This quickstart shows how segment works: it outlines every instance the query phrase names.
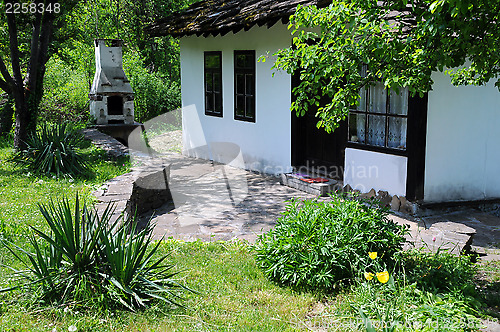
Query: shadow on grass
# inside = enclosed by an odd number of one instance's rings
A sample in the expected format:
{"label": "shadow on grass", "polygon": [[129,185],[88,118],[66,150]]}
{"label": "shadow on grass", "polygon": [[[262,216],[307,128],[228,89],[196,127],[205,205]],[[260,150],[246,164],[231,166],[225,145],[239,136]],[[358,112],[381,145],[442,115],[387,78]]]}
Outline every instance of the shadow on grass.
{"label": "shadow on grass", "polygon": [[[79,181],[102,182],[129,171],[130,162],[129,157],[125,157],[115,158],[110,156],[104,151],[100,149],[92,147],[88,141],[85,141],[79,146],[81,154],[86,162],[90,167],[85,173],[72,175],[59,175],[59,179],[69,178]],[[0,177],[17,177],[29,174],[41,179],[54,178],[55,174],[38,172],[35,170],[29,169],[17,164],[12,159],[15,153],[4,152],[0,157],[2,165],[0,168]],[[0,148],[6,149],[12,147],[12,139],[0,138]]]}

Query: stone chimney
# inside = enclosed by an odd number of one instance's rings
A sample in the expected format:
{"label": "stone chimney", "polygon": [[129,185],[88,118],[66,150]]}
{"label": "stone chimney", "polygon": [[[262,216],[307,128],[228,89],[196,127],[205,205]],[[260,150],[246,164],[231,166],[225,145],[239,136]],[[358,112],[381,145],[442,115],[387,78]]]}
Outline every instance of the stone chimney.
{"label": "stone chimney", "polygon": [[122,40],[100,39],[95,39],[95,51],[96,71],[93,83],[89,94],[90,100],[90,113],[95,118],[97,125],[118,124],[134,124],[134,93],[130,84],[123,70],[122,51]]}

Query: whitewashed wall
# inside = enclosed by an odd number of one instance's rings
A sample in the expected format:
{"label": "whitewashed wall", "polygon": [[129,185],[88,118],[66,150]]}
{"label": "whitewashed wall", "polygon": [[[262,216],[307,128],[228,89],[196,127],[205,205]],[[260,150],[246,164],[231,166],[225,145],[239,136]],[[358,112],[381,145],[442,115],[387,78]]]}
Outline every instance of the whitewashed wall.
{"label": "whitewashed wall", "polygon": [[471,86],[465,86],[455,87],[451,85],[450,78],[441,73],[435,73],[432,77],[434,81],[433,91],[429,92],[425,176],[424,199],[429,202],[469,200],[476,200],[500,197],[500,93],[493,83],[481,87]]}
{"label": "whitewashed wall", "polygon": [[358,189],[362,192],[365,193],[372,189],[388,191],[390,195],[406,196],[407,164],[407,159],[406,157],[374,152],[351,148],[346,148],[345,156],[344,177],[344,184],[348,184],[354,189]]}
{"label": "whitewashed wall", "polygon": [[[182,38],[180,44],[183,117],[183,148],[185,155],[225,162],[240,151],[245,163],[244,168],[272,173],[283,173],[291,170],[291,113],[290,109],[291,99],[291,78],[288,74],[271,70],[274,61],[271,55],[279,49],[289,47],[291,43],[291,35],[284,25],[278,24],[269,29],[265,27],[254,27],[248,31],[242,31],[236,34],[230,33],[224,36],[210,37],[201,37],[191,36]],[[265,62],[256,62],[256,123],[234,120],[234,68],[233,64],[234,50],[255,50],[257,59],[263,54],[271,57]],[[208,116],[204,114],[203,63],[204,59],[204,51],[222,51],[223,97],[223,118]],[[214,154],[214,146],[222,142],[234,143],[226,145],[232,149],[220,149]],[[221,151],[227,150],[230,156],[220,156]]]}

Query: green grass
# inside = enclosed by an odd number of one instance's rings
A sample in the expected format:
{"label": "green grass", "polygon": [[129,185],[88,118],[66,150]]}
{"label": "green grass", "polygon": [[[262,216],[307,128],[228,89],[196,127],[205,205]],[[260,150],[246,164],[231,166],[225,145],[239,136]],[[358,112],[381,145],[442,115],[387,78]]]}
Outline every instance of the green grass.
{"label": "green grass", "polygon": [[65,312],[64,308],[51,308],[37,312],[37,308],[27,309],[22,305],[4,300],[0,320],[0,330],[31,331],[47,331],[54,327],[64,331],[71,325],[75,325],[82,331],[187,331],[202,330],[225,331],[296,331],[306,316],[316,299],[310,294],[299,294],[272,284],[262,275],[246,245],[238,243],[204,243],[200,242],[186,243],[167,241],[161,248],[159,254],[172,251],[171,259],[179,268],[186,270],[181,273],[182,281],[199,293],[186,293],[183,302],[188,309],[170,308],[163,304],[135,313],[123,311],[108,312],[100,314],[93,311],[77,312],[73,309]]}
{"label": "green grass", "polygon": [[[46,308],[34,307],[22,300],[24,294],[14,293],[0,293],[0,331],[49,331],[56,327],[58,331],[67,331],[69,326],[74,325],[81,331],[160,331],[169,330],[190,331],[194,330],[241,331],[288,331],[297,330],[316,298],[310,294],[299,294],[272,284],[263,275],[257,266],[248,246],[240,243],[183,243],[175,241],[167,241],[160,246],[159,255],[171,252],[171,262],[177,265],[182,283],[194,289],[198,293],[186,293],[184,303],[188,309],[174,308],[159,304],[149,309],[135,313],[125,311],[99,312],[72,307]],[[128,162],[123,160],[116,162],[106,159],[102,153],[92,148],[85,150],[95,167],[97,176],[91,179],[59,179],[48,177],[38,178],[22,170],[15,169],[13,164],[7,161],[13,152],[9,144],[1,143],[0,149],[0,231],[3,237],[21,246],[27,246],[26,236],[30,225],[48,230],[36,204],[45,204],[64,195],[72,199],[77,191],[83,199],[93,200],[92,191],[100,187],[104,181],[127,171],[129,167]],[[3,248],[0,263],[9,267],[16,262]],[[0,271],[0,287],[8,286],[8,277],[11,272],[3,267]]]}

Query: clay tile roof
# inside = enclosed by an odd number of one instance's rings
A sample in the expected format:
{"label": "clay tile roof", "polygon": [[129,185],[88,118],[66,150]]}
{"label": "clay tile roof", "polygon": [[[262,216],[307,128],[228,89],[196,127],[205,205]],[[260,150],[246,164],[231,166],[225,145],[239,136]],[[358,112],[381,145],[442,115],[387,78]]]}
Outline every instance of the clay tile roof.
{"label": "clay tile roof", "polygon": [[326,6],[331,3],[331,0],[204,0],[192,4],[184,10],[162,19],[150,25],[145,29],[148,34],[152,36],[157,36],[170,35],[178,37],[192,35],[223,35],[229,32],[237,32],[243,29],[247,30],[256,25],[266,25],[270,27],[280,20],[284,23],[288,22],[289,16],[295,12],[296,8],[299,4],[305,6],[309,5]]}

